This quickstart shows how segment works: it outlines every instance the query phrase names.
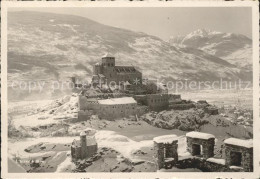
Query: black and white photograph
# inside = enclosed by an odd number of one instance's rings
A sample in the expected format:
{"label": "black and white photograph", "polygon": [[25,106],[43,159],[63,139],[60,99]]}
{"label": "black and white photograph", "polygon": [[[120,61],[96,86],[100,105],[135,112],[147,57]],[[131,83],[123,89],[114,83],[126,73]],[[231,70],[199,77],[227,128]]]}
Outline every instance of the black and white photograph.
{"label": "black and white photograph", "polygon": [[153,5],[135,6],[130,4],[109,6],[85,4],[84,6],[60,6],[48,4],[36,6],[31,1],[31,6],[15,6],[11,3],[2,4],[2,32],[2,66],[2,133],[6,132],[5,150],[2,154],[8,174],[18,174],[25,177],[27,172],[37,174],[44,173],[62,173],[72,175],[78,173],[153,173],[158,176],[162,173],[188,173],[207,174],[224,172],[238,176],[245,172],[245,176],[255,176],[259,168],[259,162],[256,155],[259,126],[255,127],[259,122],[258,72],[259,68],[258,47],[258,28],[258,20],[255,14],[258,4],[245,2],[238,5],[223,2],[221,6],[204,6]]}

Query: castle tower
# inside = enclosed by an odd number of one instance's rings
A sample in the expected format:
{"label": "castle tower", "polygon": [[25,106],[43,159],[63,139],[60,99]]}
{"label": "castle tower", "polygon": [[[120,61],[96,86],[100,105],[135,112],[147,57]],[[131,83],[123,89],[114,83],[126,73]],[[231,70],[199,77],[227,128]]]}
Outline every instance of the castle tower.
{"label": "castle tower", "polygon": [[115,57],[112,57],[114,56],[108,53],[102,57],[102,66],[103,74],[106,78],[108,83],[111,81],[114,81],[116,77],[115,66]]}
{"label": "castle tower", "polygon": [[102,57],[102,66],[105,67],[114,67],[115,65],[115,57],[112,55],[108,53]]}
{"label": "castle tower", "polygon": [[83,159],[87,157],[87,143],[86,138],[86,134],[84,131],[80,133],[80,137],[81,149],[81,158]]}

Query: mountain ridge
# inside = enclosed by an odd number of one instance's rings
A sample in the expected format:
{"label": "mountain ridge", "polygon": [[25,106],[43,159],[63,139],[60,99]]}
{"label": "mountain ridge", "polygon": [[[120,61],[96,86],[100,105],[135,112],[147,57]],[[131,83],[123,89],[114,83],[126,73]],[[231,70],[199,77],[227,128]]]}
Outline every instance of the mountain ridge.
{"label": "mountain ridge", "polygon": [[240,67],[248,67],[252,66],[252,40],[245,35],[233,33],[229,33],[214,31],[207,29],[199,29],[186,35],[174,37],[170,37],[169,43],[182,46],[188,47],[197,48],[206,52],[212,55],[216,56],[225,60]]}
{"label": "mountain ridge", "polygon": [[251,80],[252,75],[250,70],[242,68],[223,59],[206,52],[203,50],[190,47],[182,47],[173,45],[157,37],[146,34],[142,32],[137,32],[101,24],[87,18],[73,15],[26,11],[14,12],[8,13],[8,78],[10,81],[14,80],[18,77],[22,80],[30,80],[39,78],[47,80],[59,79],[60,80],[67,79],[72,76],[84,76],[89,80],[91,79],[92,65],[99,61],[104,53],[110,52],[116,55],[116,63],[120,65],[133,65],[141,68],[145,78],[175,80],[181,80],[185,79],[194,80],[216,80],[221,78],[229,80],[244,79]]}

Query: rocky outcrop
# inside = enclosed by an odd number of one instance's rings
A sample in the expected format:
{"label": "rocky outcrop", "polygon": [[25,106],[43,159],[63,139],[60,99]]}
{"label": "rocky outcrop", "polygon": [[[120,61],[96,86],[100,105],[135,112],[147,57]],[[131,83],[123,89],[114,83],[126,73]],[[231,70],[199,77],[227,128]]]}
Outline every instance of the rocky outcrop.
{"label": "rocky outcrop", "polygon": [[159,113],[154,112],[150,112],[140,117],[143,120],[149,124],[159,128],[168,129],[178,129],[184,131],[191,131],[197,129],[201,126],[208,123],[208,121],[203,118],[204,114],[203,110],[193,109],[189,109],[191,110],[184,110],[186,111],[180,110],[175,110],[163,111]]}

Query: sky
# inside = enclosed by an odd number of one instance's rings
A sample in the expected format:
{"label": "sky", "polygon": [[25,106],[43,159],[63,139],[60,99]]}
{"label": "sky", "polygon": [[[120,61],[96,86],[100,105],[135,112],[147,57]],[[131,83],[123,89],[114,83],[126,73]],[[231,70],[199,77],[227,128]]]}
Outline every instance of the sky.
{"label": "sky", "polygon": [[208,29],[223,32],[243,34],[250,38],[252,37],[252,16],[250,7],[133,7],[129,8],[115,7],[104,8],[98,7],[66,8],[52,8],[20,8],[12,9],[12,11],[25,10],[47,12],[62,14],[68,14],[82,16],[93,20],[103,24],[135,31],[142,32],[159,37],[160,38],[167,41],[171,36],[186,35],[191,32],[198,29]]}

